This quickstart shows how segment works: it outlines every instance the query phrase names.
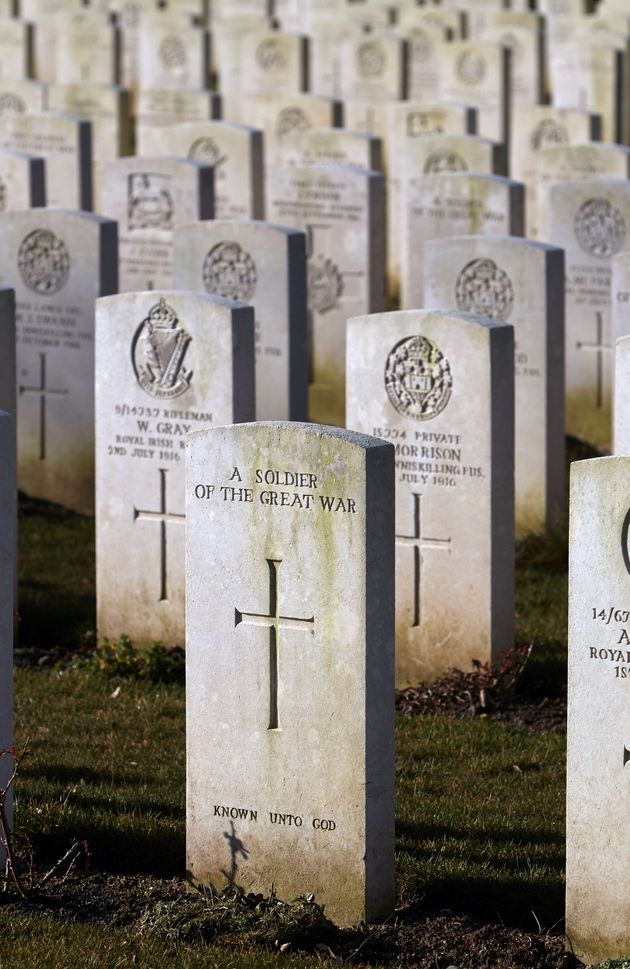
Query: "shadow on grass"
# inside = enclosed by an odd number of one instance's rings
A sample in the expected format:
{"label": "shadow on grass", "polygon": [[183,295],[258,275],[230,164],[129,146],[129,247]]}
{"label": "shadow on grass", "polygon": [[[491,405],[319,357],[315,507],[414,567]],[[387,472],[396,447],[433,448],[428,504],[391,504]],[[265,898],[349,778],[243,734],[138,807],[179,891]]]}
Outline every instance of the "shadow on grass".
{"label": "shadow on grass", "polygon": [[32,649],[44,652],[78,650],[85,634],[95,628],[95,576],[94,519],[76,514],[51,503],[32,499],[20,493],[19,500],[19,556],[17,645],[19,649]]}
{"label": "shadow on grass", "polygon": [[[423,863],[428,878],[414,889],[410,883],[405,894],[418,895],[423,908],[445,909],[481,920],[496,921],[528,931],[536,930],[538,923],[546,930],[558,925],[564,917],[565,886],[564,881],[564,840],[551,832],[519,830],[462,832],[454,828],[397,823],[397,851]],[[479,873],[479,868],[492,860],[492,870],[487,876]],[[432,865],[439,865],[439,873],[432,879],[430,873]],[[546,850],[532,853],[532,845],[547,846]],[[511,857],[506,857],[506,848],[511,848]],[[542,878],[540,868],[549,869]],[[452,876],[446,873],[450,867],[453,871]]]}
{"label": "shadow on grass", "polygon": [[51,862],[62,856],[75,840],[87,841],[90,854],[90,868],[112,874],[139,875],[152,875],[158,877],[183,877],[185,873],[185,836],[183,823],[180,830],[169,832],[168,837],[163,830],[152,832],[137,830],[126,830],[113,827],[116,819],[113,815],[111,827],[85,824],[69,826],[62,825],[54,833],[36,834],[30,838],[35,855],[41,862],[45,860]]}

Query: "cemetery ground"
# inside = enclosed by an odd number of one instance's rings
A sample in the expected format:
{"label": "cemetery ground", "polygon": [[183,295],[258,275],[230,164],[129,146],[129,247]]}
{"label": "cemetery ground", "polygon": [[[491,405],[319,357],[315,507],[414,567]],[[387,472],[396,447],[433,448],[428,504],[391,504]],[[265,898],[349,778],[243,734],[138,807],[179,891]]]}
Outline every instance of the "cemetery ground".
{"label": "cemetery ground", "polygon": [[[558,967],[571,965],[563,937],[566,667],[566,532],[525,540],[517,547],[517,643],[534,648],[520,676],[514,681],[514,663],[493,676],[481,669],[473,676],[452,675],[437,684],[399,693],[397,729],[397,910],[384,926],[338,931],[308,896],[289,905],[270,897],[239,897],[238,892],[206,898],[187,892],[184,880],[185,834],[185,715],[182,652],[156,648],[142,655],[124,640],[107,648],[94,642],[94,520],[20,496],[19,622],[16,655],[16,743],[30,751],[19,766],[16,788],[16,851],[27,898],[22,900],[13,885],[0,894],[0,967],[214,966],[219,967],[352,965],[446,967]],[[74,863],[65,862],[42,885],[42,878],[75,843]],[[572,441],[569,459],[589,457],[594,453]]]}

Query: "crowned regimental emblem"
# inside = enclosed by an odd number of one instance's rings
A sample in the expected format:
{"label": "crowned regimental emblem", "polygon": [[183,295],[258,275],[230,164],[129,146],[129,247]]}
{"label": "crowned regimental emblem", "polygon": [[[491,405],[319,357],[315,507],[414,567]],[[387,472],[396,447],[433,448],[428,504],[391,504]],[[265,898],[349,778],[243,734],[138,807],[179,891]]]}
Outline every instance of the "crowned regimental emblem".
{"label": "crowned regimental emblem", "polygon": [[379,42],[372,40],[361,43],[358,48],[356,56],[358,72],[361,77],[370,78],[374,78],[381,77],[385,69],[386,61],[385,53],[382,46]]}
{"label": "crowned regimental emblem", "polygon": [[171,176],[163,174],[145,172],[131,174],[128,178],[128,226],[129,230],[153,228],[172,231],[174,224],[174,202],[171,190]]}
{"label": "crowned regimental emblem", "polygon": [[589,199],[580,206],[575,218],[575,233],[577,241],[584,252],[599,258],[609,258],[618,253],[623,249],[626,236],[626,224],[622,213],[605,197]]}
{"label": "crowned regimental emblem", "polygon": [[497,320],[508,320],[513,308],[514,300],[513,287],[509,275],[490,258],[478,258],[470,262],[462,269],[457,278],[455,288],[455,296],[457,307],[462,311],[484,316]]}
{"label": "crowned regimental emblem", "polygon": [[159,45],[158,52],[158,56],[161,64],[166,71],[171,72],[180,71],[187,66],[187,54],[186,47],[183,41],[180,37],[174,35],[170,35],[163,38]]}
{"label": "crowned regimental emblem", "polygon": [[549,118],[541,120],[531,133],[530,140],[531,147],[535,150],[539,150],[548,147],[553,147],[569,143],[569,135],[565,125],[553,119]]}
{"label": "crowned regimental emblem", "polygon": [[252,257],[237,241],[224,241],[215,245],[206,255],[202,269],[202,277],[206,291],[211,294],[244,302],[250,302],[254,295],[257,283],[257,272],[255,263]]}
{"label": "crowned regimental emblem", "polygon": [[132,342],[132,363],[136,378],[142,389],[155,398],[166,399],[178,397],[189,389],[193,372],[184,367],[184,360],[192,338],[180,324],[176,312],[166,302],[164,298],[160,298],[159,302],[152,306],[147,316],[137,329]]}
{"label": "crowned regimental emblem", "polygon": [[464,84],[474,85],[478,84],[484,79],[486,72],[486,66],[484,58],[478,53],[471,49],[463,51],[459,56],[456,62],[455,69],[458,77]]}
{"label": "crowned regimental emblem", "polygon": [[281,137],[289,133],[296,131],[303,131],[311,128],[311,121],[303,109],[297,106],[289,106],[280,111],[275,124],[275,132],[277,137]]}
{"label": "crowned regimental emblem", "polygon": [[24,99],[13,93],[7,92],[0,95],[0,116],[5,116],[22,114],[26,112],[27,107]]}
{"label": "crowned regimental emblem", "polygon": [[4,211],[7,207],[8,197],[7,186],[3,179],[0,176],[0,211]]}
{"label": "crowned regimental emblem", "polygon": [[267,38],[260,43],[257,48],[255,54],[255,60],[259,67],[264,71],[270,73],[280,73],[287,69],[287,58],[285,50],[277,38]]}
{"label": "crowned regimental emblem", "polygon": [[66,243],[51,231],[44,228],[33,231],[26,236],[19,247],[17,261],[20,276],[27,287],[40,295],[51,295],[60,291],[67,282],[70,270],[70,258]]}
{"label": "crowned regimental emblem", "polygon": [[329,258],[319,254],[309,257],[308,264],[307,289],[309,310],[324,313],[336,307],[343,292],[343,277],[337,265]]}
{"label": "crowned regimental emblem", "polygon": [[419,421],[425,421],[435,418],[445,409],[451,397],[453,380],[449,362],[442,352],[432,340],[422,336],[413,336],[402,339],[394,346],[387,357],[384,376],[386,390],[390,401],[397,412]]}
{"label": "crowned regimental emblem", "polygon": [[427,158],[423,170],[424,174],[437,174],[445,172],[465,172],[469,170],[468,165],[464,158],[456,152],[448,149],[438,149],[430,154]]}

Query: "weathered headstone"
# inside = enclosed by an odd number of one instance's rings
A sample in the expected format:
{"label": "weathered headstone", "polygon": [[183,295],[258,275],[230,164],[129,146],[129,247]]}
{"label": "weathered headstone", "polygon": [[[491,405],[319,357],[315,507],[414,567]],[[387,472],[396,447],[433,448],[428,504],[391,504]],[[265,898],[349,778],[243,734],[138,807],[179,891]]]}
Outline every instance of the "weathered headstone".
{"label": "weathered headstone", "polygon": [[164,157],[151,159],[131,157],[113,161],[104,166],[102,174],[102,212],[119,222],[119,292],[126,292],[172,288],[173,260],[173,233],[176,226],[213,217],[213,169],[194,161]]}
{"label": "weathered headstone", "polygon": [[330,98],[301,92],[289,93],[279,95],[268,95],[263,99],[252,99],[242,106],[243,119],[247,123],[264,131],[265,167],[268,173],[282,162],[283,145],[298,132],[324,127],[340,127],[342,116],[340,103]]}
{"label": "weathered headstone", "polygon": [[[13,415],[0,410],[0,533],[2,537],[0,544],[0,754],[13,746],[13,643],[16,576],[17,522],[17,493],[15,467],[15,423]],[[0,758],[0,788],[4,787],[9,779],[13,766],[13,759],[8,752]],[[13,819],[12,800],[10,796],[6,805],[7,819],[11,828]],[[0,865],[6,859],[5,851],[0,838]]]}
{"label": "weathered headstone", "polygon": [[32,24],[5,16],[1,16],[0,21],[0,78],[17,80],[31,77],[33,68],[33,29]]}
{"label": "weathered headstone", "polygon": [[626,895],[620,889],[628,869],[628,857],[624,846],[628,815],[628,761],[630,757],[630,715],[626,682],[630,675],[630,456],[617,456],[573,463],[571,470],[569,572],[566,877],[566,935],[572,954],[588,965],[626,959],[630,950]]}
{"label": "weathered headstone", "polygon": [[117,27],[111,23],[110,15],[102,11],[82,7],[77,4],[76,8],[59,11],[55,16],[54,76],[51,80],[63,85],[87,83],[91,84],[116,85],[120,78],[120,36]]}
{"label": "weathered headstone", "polygon": [[254,306],[256,321],[256,416],[258,420],[306,420],[308,375],[306,271],[306,241],[303,232],[258,221],[226,221],[212,220],[180,227],[175,233],[175,262],[174,283],[177,288],[233,299]]}
{"label": "weathered headstone", "polygon": [[562,250],[523,239],[470,236],[461,238],[429,241],[425,244],[425,304],[435,309],[456,310],[511,323],[515,328],[515,508],[517,533],[538,532],[557,522],[563,513],[564,485],[564,256]]}
{"label": "weathered headstone", "polygon": [[252,308],[194,293],[161,291],[118,295],[99,300],[96,309],[96,471],[97,634],[115,639],[126,633],[137,643],[161,642],[185,645],[184,595],[185,434],[212,425],[254,420],[254,322]]}
{"label": "weathered headstone", "polygon": [[[281,899],[311,891],[333,921],[344,926],[387,917],[394,905],[393,572],[393,448],[389,444],[346,431],[311,425],[253,424],[191,434],[187,444],[187,588],[187,872],[196,885],[267,893],[272,885]],[[209,751],[222,770],[209,769]]]}
{"label": "weathered headstone", "polygon": [[358,34],[353,32],[342,42],[341,61],[341,93],[343,98],[348,100],[363,99],[373,102],[397,101],[405,98],[407,93],[407,44],[404,38],[391,34]]}
{"label": "weathered headstone", "polygon": [[162,127],[150,126],[139,130],[139,154],[156,157],[163,155],[177,156],[212,166],[214,170],[215,219],[262,219],[264,212],[263,142],[261,131],[249,127],[221,121],[205,121],[179,124]]}
{"label": "weathered headstone", "polygon": [[426,240],[464,235],[523,236],[524,228],[524,190],[521,184],[500,176],[462,173],[436,174],[407,178],[405,189],[401,194],[401,306],[411,309],[425,306],[422,250]]}
{"label": "weathered headstone", "polygon": [[274,223],[301,229],[307,233],[308,275],[308,293],[311,329],[311,385],[309,389],[309,413],[311,420],[344,426],[345,349],[345,328],[347,319],[358,312],[377,312],[384,308],[385,248],[384,180],[382,175],[347,166],[329,165],[276,169],[268,185],[268,219]]}
{"label": "weathered headstone", "polygon": [[507,162],[504,145],[476,135],[437,134],[411,140],[405,143],[404,176],[413,177],[454,172],[507,175]]}
{"label": "weathered headstone", "polygon": [[143,130],[152,125],[157,127],[187,122],[192,122],[219,119],[221,111],[221,98],[215,91],[205,90],[200,91],[157,88],[153,89],[143,88],[138,94],[136,101],[136,119],[138,128]]}
{"label": "weathered headstone", "polygon": [[601,447],[609,447],[611,430],[612,332],[611,319],[611,258],[627,247],[630,229],[630,181],[607,179],[585,180],[554,185],[550,194],[550,242],[564,248],[566,253],[566,426],[568,432]]}
{"label": "weathered headstone", "polygon": [[393,441],[396,449],[396,654],[397,684],[412,685],[437,677],[451,667],[468,670],[472,661],[494,662],[502,651],[513,646],[514,598],[514,331],[509,324],[452,312],[411,310],[355,318],[348,322],[347,422],[350,427]]}
{"label": "weathered headstone", "polygon": [[509,146],[510,134],[511,72],[510,51],[506,48],[495,44],[479,42],[458,41],[445,45],[442,50],[441,97],[474,105],[478,111],[477,133]]}
{"label": "weathered headstone", "polygon": [[130,109],[128,92],[117,86],[101,84],[73,83],[65,85],[50,85],[48,91],[48,106],[51,111],[63,112],[88,119],[91,123],[93,160],[95,168],[104,162],[130,153]]}
{"label": "weathered headstone", "polygon": [[221,86],[226,93],[224,108],[224,115],[227,120],[251,124],[256,124],[248,112],[248,105],[266,101],[286,92],[298,92],[306,90],[307,74],[307,38],[301,35],[265,30],[243,33],[239,46],[240,69],[238,98],[234,97],[229,86]]}
{"label": "weathered headstone", "polygon": [[560,50],[551,57],[551,80],[554,106],[566,108],[578,108],[599,114],[602,120],[601,136],[605,142],[621,143],[623,133],[622,102],[622,72],[623,58],[621,52],[611,48],[594,46],[591,39],[563,45]]}
{"label": "weathered headstone", "polygon": [[630,456],[630,334],[619,338],[616,342],[615,369],[614,417],[614,454]]}
{"label": "weathered headstone", "polygon": [[382,171],[382,141],[364,132],[353,131],[342,128],[310,128],[305,130],[296,130],[281,141],[278,146],[281,165],[338,164],[345,164],[369,170]]}
{"label": "weathered headstone", "polygon": [[613,178],[625,179],[630,177],[630,148],[601,142],[602,143],[566,145],[542,149],[536,156],[536,194],[538,235],[544,241],[549,239],[552,231],[550,224],[550,191],[554,184],[584,179]]}
{"label": "weathered headstone", "polygon": [[49,107],[47,94],[48,86],[36,80],[5,78],[0,73],[0,117],[30,113],[42,113]]}
{"label": "weathered headstone", "polygon": [[45,206],[46,202],[45,175],[45,164],[43,158],[10,149],[0,149],[0,211],[19,209],[25,209]]}
{"label": "weathered headstone", "polygon": [[486,26],[480,34],[481,40],[509,49],[510,53],[512,87],[511,92],[512,104],[539,105],[544,97],[544,77],[543,34],[540,27],[532,28],[528,26],[515,24],[509,26],[496,24]]}
{"label": "weathered headstone", "polygon": [[153,15],[146,14],[143,18],[139,38],[138,57],[139,87],[157,88],[202,89],[207,86],[209,74],[209,37],[205,29],[172,21],[169,17],[159,12]]}
{"label": "weathered headstone", "polygon": [[440,27],[421,19],[418,14],[422,8],[415,7],[401,10],[396,26],[396,31],[406,38],[408,44],[407,67],[407,94],[410,99],[435,99],[439,97],[440,85],[440,47],[445,43],[447,31]]}
{"label": "weathered headstone", "polygon": [[116,223],[98,216],[62,210],[35,209],[25,212],[9,212],[0,216],[0,285],[13,287],[16,291],[17,313],[18,425],[18,463],[20,487],[30,495],[54,501],[85,514],[94,511],[94,300],[117,290]]}
{"label": "weathered headstone", "polygon": [[526,235],[534,240],[539,237],[537,221],[536,170],[536,159],[539,152],[546,148],[599,140],[601,126],[599,117],[584,110],[556,108],[552,106],[542,105],[530,106],[516,105],[512,116],[514,121],[510,147],[510,173],[512,178],[523,183],[526,188]]}
{"label": "weathered headstone", "polygon": [[78,209],[88,211],[92,208],[92,159],[90,122],[70,115],[49,113],[51,114],[22,114],[0,118],[0,148],[10,148],[40,156],[46,160],[46,175],[47,205],[52,208]]}

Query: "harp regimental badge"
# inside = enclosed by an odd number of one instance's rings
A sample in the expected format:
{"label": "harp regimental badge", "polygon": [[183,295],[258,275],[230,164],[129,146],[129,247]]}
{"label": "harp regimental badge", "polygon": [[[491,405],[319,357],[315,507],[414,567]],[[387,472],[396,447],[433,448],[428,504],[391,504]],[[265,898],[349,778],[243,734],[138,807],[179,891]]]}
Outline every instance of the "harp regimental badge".
{"label": "harp regimental badge", "polygon": [[385,386],[391,404],[399,413],[419,421],[425,421],[435,418],[446,408],[451,396],[453,383],[450,365],[443,353],[432,340],[422,336],[412,336],[399,341],[392,349],[387,357],[384,376]]}
{"label": "harp regimental badge", "polygon": [[136,331],[132,345],[132,364],[137,381],[144,391],[157,399],[166,399],[178,397],[189,389],[193,372],[184,367],[184,360],[192,338],[180,324],[175,312],[162,297],[151,309]]}

